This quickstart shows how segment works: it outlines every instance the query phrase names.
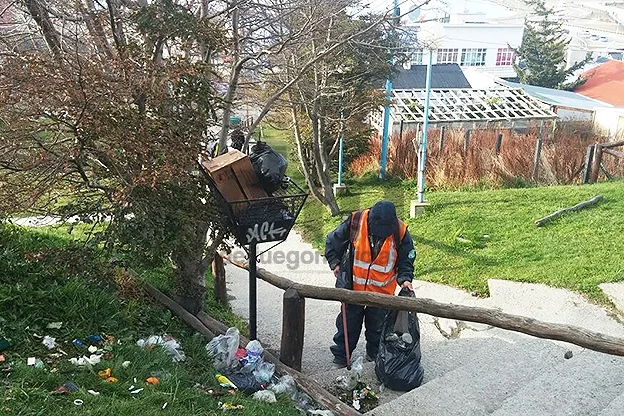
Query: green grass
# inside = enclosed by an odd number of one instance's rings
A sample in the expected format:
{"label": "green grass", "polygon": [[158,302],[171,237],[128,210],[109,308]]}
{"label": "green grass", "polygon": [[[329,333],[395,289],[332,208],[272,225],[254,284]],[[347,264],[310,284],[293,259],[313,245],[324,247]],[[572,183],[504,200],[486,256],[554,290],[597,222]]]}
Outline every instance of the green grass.
{"label": "green grass", "polygon": [[[560,186],[512,189],[445,191],[428,192],[426,198],[432,204],[421,217],[409,219],[410,200],[415,199],[416,187],[413,182],[391,179],[383,183],[372,174],[363,178],[346,180],[350,193],[339,198],[339,204],[345,215],[356,209],[366,208],[380,200],[390,200],[396,204],[400,217],[407,222],[418,252],[415,264],[415,278],[459,287],[481,296],[488,295],[487,279],[493,278],[525,282],[542,283],[550,286],[566,288],[582,293],[594,301],[605,302],[606,298],[598,287],[598,283],[624,281],[624,181],[619,181],[580,186]],[[297,226],[307,240],[319,249],[323,249],[325,237],[343,218],[332,217],[319,202],[309,199],[300,215]],[[599,194],[606,199],[594,207],[564,216],[541,228],[535,226],[534,221],[564,207],[570,206]],[[284,137],[277,137],[267,141],[274,144]]]}
{"label": "green grass", "polygon": [[[157,413],[175,415],[220,414],[219,401],[242,404],[246,409],[236,414],[257,415],[299,415],[287,397],[279,397],[277,404],[260,403],[242,394],[213,397],[193,387],[198,383],[216,391],[221,390],[214,379],[214,371],[205,351],[205,340],[168,311],[155,305],[143,296],[139,288],[127,283],[122,285],[111,265],[95,253],[72,243],[58,231],[25,230],[0,224],[0,335],[12,344],[8,350],[0,352],[7,360],[0,364],[0,414],[29,415],[129,415]],[[106,347],[108,354],[101,363],[90,368],[73,366],[67,358],[89,355],[85,348],[74,347],[73,338],[83,338],[91,334],[107,334],[116,340]],[[174,336],[180,343],[187,357],[184,363],[175,363],[162,349],[144,350],[136,345],[137,339],[164,333]],[[140,272],[140,280],[151,281],[165,291],[169,288],[167,276],[171,271],[164,268]],[[67,381],[75,383],[80,389],[76,392],[64,395],[51,395],[52,390]],[[48,350],[41,344],[44,334],[55,337],[60,350]],[[108,383],[98,377],[97,372],[110,367],[118,382]],[[27,357],[37,357],[43,361],[44,368],[27,367]],[[145,379],[154,373],[159,374],[160,382],[157,386],[146,385]],[[211,303],[208,308],[232,319],[232,313]],[[145,389],[136,396],[128,392],[131,385]],[[61,329],[46,328],[51,322],[63,322]],[[89,389],[100,392],[99,397],[88,394]],[[85,401],[82,406],[74,405],[76,398]],[[121,366],[124,361],[132,362],[128,368]]]}

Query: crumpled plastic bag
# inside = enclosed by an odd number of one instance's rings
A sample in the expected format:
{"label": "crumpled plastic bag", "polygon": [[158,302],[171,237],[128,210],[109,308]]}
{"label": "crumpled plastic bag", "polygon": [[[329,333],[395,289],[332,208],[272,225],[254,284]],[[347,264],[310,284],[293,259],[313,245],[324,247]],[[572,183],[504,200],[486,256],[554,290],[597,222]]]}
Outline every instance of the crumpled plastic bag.
{"label": "crumpled plastic bag", "polygon": [[269,383],[275,371],[275,365],[271,363],[267,362],[261,358],[256,364],[253,373],[257,381],[263,384]]}
{"label": "crumpled plastic bag", "polygon": [[336,383],[338,387],[344,390],[353,390],[357,384],[360,380],[363,370],[363,357],[360,356],[352,362],[350,370],[347,370],[347,374],[340,376],[336,378]]}
{"label": "crumpled plastic bag", "polygon": [[186,359],[185,353],[181,349],[180,345],[175,338],[167,336],[161,336],[153,335],[145,339],[140,339],[137,341],[137,345],[143,348],[151,348],[156,345],[160,345],[168,354],[172,356],[174,362],[180,362]]}
{"label": "crumpled plastic bag", "polygon": [[243,367],[242,372],[253,372],[258,364],[263,360],[261,356],[264,350],[264,349],[258,340],[251,340],[247,345],[245,349],[246,352],[244,357],[241,358],[240,362]]}
{"label": "crumpled plastic bag", "polygon": [[269,386],[269,390],[270,390],[277,394],[281,394],[282,393],[290,395],[291,397],[297,394],[297,388],[294,380],[292,376],[288,375],[283,375],[278,381],[278,382]]}
{"label": "crumpled plastic bag", "polygon": [[276,403],[277,401],[276,397],[274,392],[270,390],[260,390],[253,394],[252,398],[257,400],[269,403]]}
{"label": "crumpled plastic bag", "polygon": [[206,350],[208,354],[213,360],[213,367],[218,371],[226,371],[236,367],[238,363],[236,360],[236,352],[239,346],[240,340],[240,334],[237,328],[231,326],[224,335],[220,335],[212,339],[206,346]]}
{"label": "crumpled plastic bag", "polygon": [[72,358],[68,360],[71,363],[78,366],[94,365],[100,363],[102,355],[100,354],[94,354],[89,357],[85,356],[83,356],[79,358]]}
{"label": "crumpled plastic bag", "polygon": [[310,415],[323,416],[334,416],[334,414],[332,411],[328,410],[310,410],[309,413]]}

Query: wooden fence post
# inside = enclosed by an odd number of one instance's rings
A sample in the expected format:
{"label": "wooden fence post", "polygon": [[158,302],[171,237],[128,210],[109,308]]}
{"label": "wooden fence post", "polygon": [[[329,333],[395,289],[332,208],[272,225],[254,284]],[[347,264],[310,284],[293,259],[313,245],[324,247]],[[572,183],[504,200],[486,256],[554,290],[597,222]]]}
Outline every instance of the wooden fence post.
{"label": "wooden fence post", "polygon": [[304,342],[305,314],[305,298],[300,297],[298,292],[294,289],[290,288],[284,292],[283,299],[283,312],[280,357],[280,361],[290,367],[301,372],[302,360],[302,354]]}
{"label": "wooden fence post", "polygon": [[599,176],[601,167],[602,159],[602,146],[596,143],[594,151],[593,164],[592,162],[591,172],[589,176],[589,182],[594,183],[598,181]]}
{"label": "wooden fence post", "polygon": [[404,125],[404,121],[402,118],[400,121],[399,139],[401,141],[402,141],[403,135]]}
{"label": "wooden fence post", "polygon": [[498,133],[496,141],[496,144],[495,149],[496,155],[500,154],[502,143],[503,135],[502,133]]}
{"label": "wooden fence post", "polygon": [[585,167],[583,175],[583,181],[582,179],[583,184],[585,184],[589,183],[591,171],[593,163],[593,160],[595,145],[590,145],[589,147],[588,145],[585,161]]}
{"label": "wooden fence post", "polygon": [[536,140],[536,144],[534,157],[534,161],[531,179],[537,182],[538,178],[540,164],[542,145],[542,129],[540,125],[540,129]]}
{"label": "wooden fence post", "polygon": [[438,147],[438,152],[440,153],[442,150],[444,145],[445,127],[446,126],[442,126],[440,130],[440,133]]}
{"label": "wooden fence post", "polygon": [[463,147],[464,155],[466,155],[469,147],[469,143],[470,139],[471,131],[470,129],[466,129],[464,136],[464,145]]}
{"label": "wooden fence post", "polygon": [[212,263],[212,268],[214,287],[214,291],[215,299],[220,303],[224,305],[228,305],[226,282],[226,275],[223,260],[220,255],[216,254],[214,259]]}

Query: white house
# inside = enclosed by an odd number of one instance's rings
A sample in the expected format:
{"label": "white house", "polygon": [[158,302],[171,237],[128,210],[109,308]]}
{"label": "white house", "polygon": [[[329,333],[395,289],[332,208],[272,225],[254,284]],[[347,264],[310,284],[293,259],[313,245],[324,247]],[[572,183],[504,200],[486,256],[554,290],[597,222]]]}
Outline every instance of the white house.
{"label": "white house", "polygon": [[[515,78],[516,74],[512,66],[515,60],[515,55],[512,49],[519,47],[522,41],[524,26],[519,24],[486,23],[484,14],[463,14],[451,16],[448,23],[443,23],[445,33],[439,48],[433,51],[433,63],[455,63],[463,67],[475,67],[484,72],[500,78]],[[411,63],[415,65],[426,64],[428,59],[428,51],[416,47]],[[406,28],[412,27],[416,32],[417,39],[418,24],[412,24],[406,23]]]}

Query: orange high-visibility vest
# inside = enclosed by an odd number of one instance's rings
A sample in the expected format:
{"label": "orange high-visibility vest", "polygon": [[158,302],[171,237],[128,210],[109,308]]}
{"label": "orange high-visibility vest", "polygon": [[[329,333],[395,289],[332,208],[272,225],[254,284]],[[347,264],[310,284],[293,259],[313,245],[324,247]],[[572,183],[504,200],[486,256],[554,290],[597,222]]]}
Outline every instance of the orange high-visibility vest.
{"label": "orange high-visibility vest", "polygon": [[[398,246],[401,242],[395,242],[394,234],[389,235],[385,240],[376,258],[372,260],[372,255],[368,229],[368,222],[369,208],[361,212],[357,235],[353,242],[354,248],[353,277],[353,290],[366,291],[394,295],[396,286],[396,269],[398,257]],[[398,220],[400,239],[404,238],[407,228],[406,224]]]}

